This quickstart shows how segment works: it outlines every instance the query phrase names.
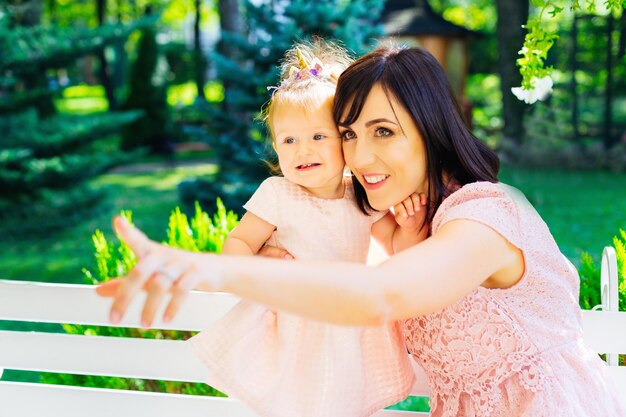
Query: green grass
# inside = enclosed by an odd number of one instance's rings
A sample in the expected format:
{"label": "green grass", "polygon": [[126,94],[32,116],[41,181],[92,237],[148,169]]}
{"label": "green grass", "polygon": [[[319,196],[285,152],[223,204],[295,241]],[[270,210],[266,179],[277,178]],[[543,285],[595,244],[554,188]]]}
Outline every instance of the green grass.
{"label": "green grass", "polygon": [[78,114],[82,115],[86,114],[103,112],[108,110],[108,103],[103,86],[96,86],[78,85],[66,88],[63,92],[62,98],[54,100],[57,111],[66,114]]}
{"label": "green grass", "polygon": [[192,167],[182,167],[162,170],[150,173],[133,174],[129,173],[103,175],[94,182],[94,186],[103,187],[110,193],[107,201],[94,217],[80,224],[71,225],[64,231],[52,234],[45,238],[41,237],[9,242],[4,240],[0,242],[0,279],[8,279],[72,283],[83,283],[81,267],[91,267],[93,260],[93,248],[90,235],[97,229],[101,229],[109,237],[113,237],[110,220],[123,209],[132,210],[135,222],[151,237],[160,240],[164,240],[169,214],[179,203],[177,188],[178,183],[187,178],[212,174],[216,169],[215,164]]}
{"label": "green grass", "polygon": [[[103,85],[90,86],[86,85],[75,85],[67,88],[63,90],[62,97],[54,100],[57,111],[66,114],[77,114],[82,115],[86,114],[103,112],[108,110],[108,102]],[[197,91],[195,83],[189,82],[184,84],[168,86],[167,101],[170,106],[187,106],[193,104],[197,96]],[[204,90],[206,99],[210,102],[219,102],[223,101],[224,93],[222,83],[215,81],[211,81],[206,84]]]}
{"label": "green grass", "polygon": [[571,172],[542,169],[529,169],[504,167],[500,176],[502,181],[520,189],[537,210],[547,224],[561,250],[575,265],[580,266],[580,256],[583,251],[589,252],[597,261],[600,257],[603,247],[612,244],[612,239],[618,232],[620,228],[626,229],[626,173],[614,174],[606,172]]}

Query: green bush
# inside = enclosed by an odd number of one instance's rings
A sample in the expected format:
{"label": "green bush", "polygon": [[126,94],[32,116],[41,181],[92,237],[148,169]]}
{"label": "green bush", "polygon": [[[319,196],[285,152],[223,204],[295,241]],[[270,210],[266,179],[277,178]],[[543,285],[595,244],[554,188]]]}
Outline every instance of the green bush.
{"label": "green bush", "polygon": [[[590,309],[601,303],[600,286],[600,268],[593,259],[587,252],[583,252],[581,258],[581,267],[579,271],[581,281],[580,286],[580,297],[579,301],[582,309]],[[617,264],[618,265],[619,299],[620,311],[626,311],[626,230],[620,229],[619,234],[613,237],[613,244],[616,252]]]}
{"label": "green bush", "polygon": [[[167,230],[167,240],[164,244],[174,247],[197,252],[221,252],[224,241],[238,221],[237,215],[231,211],[227,211],[222,201],[218,199],[216,212],[212,218],[196,203],[194,217],[189,221],[187,217],[178,207],[171,213]],[[42,378],[43,383],[119,389],[177,393],[199,395],[225,396],[222,393],[205,384],[181,382],[147,380],[98,376],[88,376],[65,374],[43,373]],[[100,230],[96,230],[92,237],[95,250],[95,270],[82,269],[87,283],[96,284],[107,281],[112,278],[125,275],[136,262],[136,257],[124,242],[110,243]],[[194,332],[166,330],[151,330],[63,324],[63,329],[69,334],[93,335],[123,337],[186,340],[195,334]],[[132,223],[132,212],[125,211],[121,213]]]}

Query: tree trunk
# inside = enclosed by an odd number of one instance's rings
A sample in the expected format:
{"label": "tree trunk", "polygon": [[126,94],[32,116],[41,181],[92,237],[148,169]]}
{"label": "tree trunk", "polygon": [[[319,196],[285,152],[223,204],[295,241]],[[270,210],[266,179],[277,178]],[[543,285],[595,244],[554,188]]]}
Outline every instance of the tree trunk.
{"label": "tree trunk", "polygon": [[[241,33],[243,29],[242,19],[239,7],[239,0],[219,0],[218,3],[220,18],[220,28],[222,33],[226,32],[235,33]],[[227,58],[234,59],[234,49],[224,42],[220,40],[218,47],[218,51]],[[227,82],[223,82],[224,94],[223,108],[225,111],[229,111],[228,94],[229,86]]]}
{"label": "tree trunk", "polygon": [[524,135],[523,116],[525,105],[512,94],[511,88],[521,85],[521,76],[515,62],[519,57],[518,52],[522,47],[526,32],[521,26],[527,23],[529,12],[529,0],[496,0],[496,5],[498,18],[496,32],[498,40],[498,72],[500,76],[500,85],[502,93],[504,126],[503,133],[503,140],[505,144],[521,145]]}
{"label": "tree trunk", "polygon": [[577,59],[578,53],[578,18],[576,14],[574,14],[572,26],[571,37],[572,44],[571,45],[571,52],[570,61],[572,77],[571,77],[572,113],[573,139],[575,144],[579,144],[580,138],[580,134],[578,100],[578,94],[577,96],[578,86],[576,77],[576,73],[578,69],[578,63]]}
{"label": "tree trunk", "polygon": [[[109,110],[114,110],[118,109],[118,103],[115,96],[115,93],[111,75],[111,69],[106,59],[105,50],[104,48],[97,52],[97,55],[100,62],[99,77],[104,87],[109,105]],[[106,5],[106,0],[96,0],[98,24],[100,26],[104,24],[107,4]]]}
{"label": "tree trunk", "polygon": [[[14,0],[9,2],[9,5],[14,6],[14,13],[12,17],[15,23],[20,26],[33,27],[40,26],[43,13],[43,0],[33,0],[22,2]],[[32,66],[29,71],[23,73],[22,79],[27,89],[33,89],[38,88],[45,89],[49,86],[45,70],[36,66]],[[51,95],[47,97],[39,99],[35,104],[39,114],[42,117],[52,116],[56,111]]]}
{"label": "tree trunk", "polygon": [[197,90],[198,98],[205,100],[204,88],[206,80],[205,79],[205,72],[206,68],[204,64],[203,54],[201,42],[201,14],[202,0],[195,0],[195,9],[194,32],[194,53],[195,75],[195,79]]}
{"label": "tree trunk", "polygon": [[622,16],[620,19],[619,43],[619,47],[617,49],[617,59],[623,59],[626,54],[626,13],[622,12]]}
{"label": "tree trunk", "polygon": [[50,22],[53,26],[57,24],[57,15],[56,0],[46,0],[48,7],[49,14],[50,18]]}
{"label": "tree trunk", "polygon": [[612,116],[613,86],[613,42],[614,20],[613,16],[610,12],[606,17],[607,23],[606,31],[607,35],[606,58],[606,66],[607,74],[605,95],[604,122],[604,129],[603,142],[605,149],[609,149],[613,145],[612,128]]}

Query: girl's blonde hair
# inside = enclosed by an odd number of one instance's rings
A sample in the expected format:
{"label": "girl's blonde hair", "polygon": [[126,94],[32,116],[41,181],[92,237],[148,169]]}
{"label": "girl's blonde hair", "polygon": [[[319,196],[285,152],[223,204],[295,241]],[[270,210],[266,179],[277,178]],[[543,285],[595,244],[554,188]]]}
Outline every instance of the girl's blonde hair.
{"label": "girl's blonde hair", "polygon": [[273,142],[275,137],[272,125],[274,108],[278,104],[284,104],[297,106],[307,109],[317,108],[329,99],[333,99],[338,79],[341,73],[349,66],[352,61],[347,51],[336,43],[318,38],[311,41],[300,41],[287,50],[281,62],[280,69],[280,84],[276,87],[268,87],[273,90],[272,96],[262,110],[261,117],[266,124]]}

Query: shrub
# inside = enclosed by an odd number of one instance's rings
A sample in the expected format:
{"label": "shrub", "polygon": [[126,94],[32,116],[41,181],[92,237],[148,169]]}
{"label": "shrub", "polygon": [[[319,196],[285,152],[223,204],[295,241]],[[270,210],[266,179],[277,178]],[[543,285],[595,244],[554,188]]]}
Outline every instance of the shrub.
{"label": "shrub", "polygon": [[[581,281],[580,290],[580,297],[579,301],[582,309],[590,309],[601,303],[600,288],[600,267],[598,267],[592,257],[587,252],[583,252],[581,259],[581,267],[579,272]],[[620,229],[619,234],[613,237],[613,243],[616,253],[618,269],[618,275],[619,299],[620,311],[626,311],[626,230]]]}
{"label": "shrub", "polygon": [[[221,252],[224,240],[238,222],[237,215],[231,211],[227,211],[222,201],[217,199],[217,212],[211,217],[196,203],[194,217],[189,221],[186,215],[178,207],[170,214],[165,245],[197,252]],[[43,373],[41,382],[56,384],[86,386],[95,386],[103,388],[166,392],[199,395],[224,396],[220,392],[205,384],[182,382],[145,380],[126,378]],[[111,243],[99,229],[92,236],[95,251],[94,255],[96,267],[94,272],[83,268],[85,280],[91,284],[97,284],[126,274],[136,262],[136,257],[124,242]],[[122,337],[134,337],[185,340],[193,336],[194,332],[166,330],[149,330],[64,324],[63,329],[69,334],[94,335]],[[121,214],[132,222],[132,213],[124,210]]]}

